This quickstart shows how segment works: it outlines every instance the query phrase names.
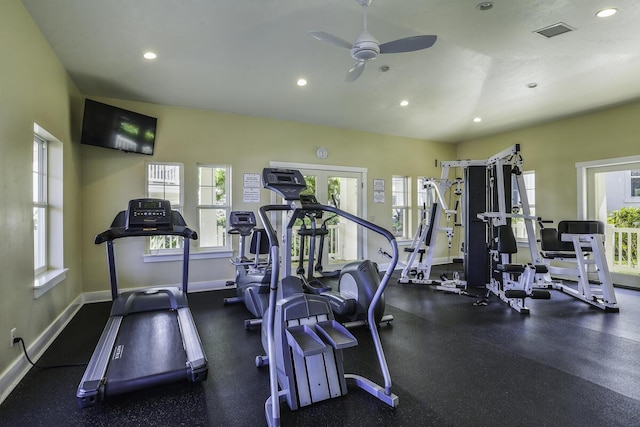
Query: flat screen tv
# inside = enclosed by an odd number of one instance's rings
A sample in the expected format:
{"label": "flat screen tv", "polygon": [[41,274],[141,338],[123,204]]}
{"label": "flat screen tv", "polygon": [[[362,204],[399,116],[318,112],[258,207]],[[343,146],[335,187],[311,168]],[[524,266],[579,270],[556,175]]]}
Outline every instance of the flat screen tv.
{"label": "flat screen tv", "polygon": [[85,102],[81,140],[81,144],[91,145],[135,153],[153,155],[157,122],[156,118],[137,113],[88,99]]}

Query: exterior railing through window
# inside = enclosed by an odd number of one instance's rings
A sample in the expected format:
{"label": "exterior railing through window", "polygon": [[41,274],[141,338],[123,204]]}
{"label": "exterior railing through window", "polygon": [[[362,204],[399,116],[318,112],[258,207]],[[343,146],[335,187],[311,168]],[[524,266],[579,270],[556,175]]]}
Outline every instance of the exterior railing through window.
{"label": "exterior railing through window", "polygon": [[631,273],[640,274],[640,253],[638,249],[638,245],[640,241],[640,228],[618,228],[608,224],[606,228],[605,248],[610,268],[613,272],[624,273]]}

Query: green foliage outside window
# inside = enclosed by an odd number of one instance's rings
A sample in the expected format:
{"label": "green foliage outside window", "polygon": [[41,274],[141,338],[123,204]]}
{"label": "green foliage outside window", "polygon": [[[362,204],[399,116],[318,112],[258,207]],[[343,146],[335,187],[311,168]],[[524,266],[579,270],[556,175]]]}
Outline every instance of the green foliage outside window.
{"label": "green foliage outside window", "polygon": [[[222,168],[215,168],[215,195],[217,204],[224,205],[226,202],[226,169]],[[216,221],[218,226],[221,227],[226,228],[226,212],[221,210]]]}
{"label": "green foliage outside window", "polygon": [[609,213],[608,216],[608,223],[612,224],[616,227],[621,228],[640,228],[640,208],[628,207],[624,207],[620,209]]}

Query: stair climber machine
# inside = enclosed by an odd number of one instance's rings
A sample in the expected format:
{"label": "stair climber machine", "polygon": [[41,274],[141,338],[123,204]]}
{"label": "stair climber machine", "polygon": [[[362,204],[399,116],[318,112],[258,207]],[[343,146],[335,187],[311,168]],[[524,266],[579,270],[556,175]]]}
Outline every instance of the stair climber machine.
{"label": "stair climber machine", "polygon": [[[364,326],[367,324],[367,312],[373,298],[380,285],[380,275],[376,264],[369,260],[361,260],[347,263],[338,273],[337,282],[329,277],[319,278],[313,275],[304,276],[304,269],[298,267],[297,272],[302,281],[304,291],[317,294],[327,298],[337,320],[348,328]],[[315,196],[311,195],[300,195],[300,202],[301,206],[296,212],[299,218],[309,220],[309,225],[300,237],[303,243],[305,236],[310,237],[308,271],[315,271],[314,267],[315,249],[314,241],[316,236],[323,236],[322,231],[324,227],[317,228],[316,219],[322,218],[325,208],[332,207],[319,204]],[[384,315],[385,307],[384,294],[374,307],[374,319],[377,324],[389,324],[394,320],[391,314]],[[301,254],[304,250],[302,242],[300,248]],[[340,216],[340,214],[335,214],[330,217]],[[318,252],[318,259],[323,255]],[[333,287],[328,285],[333,282]]]}
{"label": "stair climber machine", "polygon": [[[375,307],[380,300],[398,260],[398,249],[394,236],[388,231],[365,220],[331,206],[322,206],[323,210],[339,214],[367,229],[381,235],[389,242],[392,256],[390,265],[374,295],[367,312],[369,328],[384,382],[383,387],[360,375],[344,373],[342,350],[358,345],[357,340],[346,328],[336,321],[328,301],[325,297],[303,292],[302,278],[292,274],[292,257],[291,252],[293,223],[303,214],[300,202],[300,194],[307,186],[299,170],[265,168],[263,172],[264,187],[275,192],[284,199],[285,204],[261,206],[259,214],[268,236],[273,263],[270,283],[269,304],[262,327],[262,342],[267,355],[256,357],[256,366],[269,365],[270,396],[265,403],[265,414],[269,426],[280,426],[280,403],[286,401],[291,410],[346,394],[348,384],[359,387],[393,408],[398,406],[399,398],[391,392],[391,378],[374,318]],[[279,244],[275,231],[269,216],[276,211],[282,213],[283,246]],[[285,269],[280,279],[280,265]],[[281,263],[277,262],[280,254]]]}
{"label": "stair climber machine", "polygon": [[[255,317],[251,319],[246,319],[244,323],[245,329],[260,325],[262,321],[262,317],[268,306],[268,297],[271,272],[271,257],[261,258],[261,255],[269,255],[269,244],[264,229],[258,228],[255,215],[252,211],[231,211],[229,218],[229,234],[236,234],[240,235],[238,256],[231,260],[236,269],[236,275],[235,282],[228,282],[227,286],[236,285],[236,297],[224,298],[224,304],[244,303],[245,307]],[[254,257],[246,258],[246,239],[251,236],[249,252]]]}
{"label": "stair climber machine", "polygon": [[[129,202],[128,210],[119,212],[113,221],[110,228],[95,237],[95,244],[106,243],[111,290],[113,302],[110,316],[87,367],[77,390],[78,403],[80,407],[92,406],[105,397],[159,385],[182,381],[200,382],[206,379],[208,372],[208,364],[187,300],[189,256],[189,242],[198,238],[196,232],[188,228],[180,212],[172,211],[170,201],[157,199],[137,199]],[[183,261],[181,289],[176,287],[160,287],[119,293],[116,272],[114,240],[137,236],[168,236],[183,236]]]}

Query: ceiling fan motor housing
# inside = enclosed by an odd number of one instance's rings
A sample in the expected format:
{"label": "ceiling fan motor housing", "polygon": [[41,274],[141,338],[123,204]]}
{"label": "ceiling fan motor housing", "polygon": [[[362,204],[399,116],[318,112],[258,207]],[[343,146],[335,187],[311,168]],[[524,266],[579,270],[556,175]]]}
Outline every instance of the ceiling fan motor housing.
{"label": "ceiling fan motor housing", "polygon": [[377,45],[371,47],[367,46],[361,47],[355,47],[351,49],[351,54],[353,58],[359,61],[367,61],[373,59],[377,57],[379,53],[379,49]]}
{"label": "ceiling fan motor housing", "polygon": [[351,54],[353,58],[359,61],[365,61],[370,60],[376,58],[380,54],[380,50],[379,45],[377,41],[368,31],[364,30],[353,45],[351,50]]}

